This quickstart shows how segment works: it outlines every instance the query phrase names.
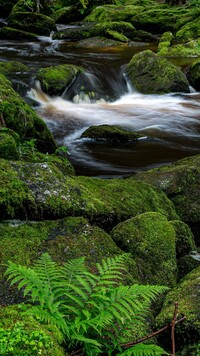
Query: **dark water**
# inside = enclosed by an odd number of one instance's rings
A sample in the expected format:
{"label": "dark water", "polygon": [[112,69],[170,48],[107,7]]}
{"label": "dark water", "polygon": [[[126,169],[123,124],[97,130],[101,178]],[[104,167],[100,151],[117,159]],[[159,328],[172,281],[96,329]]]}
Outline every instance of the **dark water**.
{"label": "dark water", "polygon": [[[40,37],[38,42],[0,41],[0,60],[16,60],[28,65],[31,70],[23,75],[16,75],[11,79],[16,90],[20,92],[35,108],[48,124],[59,144],[67,146],[70,154],[69,158],[74,165],[78,174],[107,177],[120,176],[126,176],[135,172],[151,168],[189,156],[200,153],[200,94],[193,91],[189,94],[145,95],[136,92],[129,84],[124,76],[124,66],[136,52],[149,48],[155,50],[156,44],[137,43],[130,47],[85,49],[81,48],[76,48],[74,43],[59,41],[54,41],[46,37]],[[67,88],[61,97],[53,98],[44,95],[35,83],[35,75],[39,68],[51,65],[68,64],[81,65],[85,70],[85,74],[69,88]],[[142,137],[137,143],[124,145],[120,144],[114,145],[89,141],[80,138],[82,132],[91,125],[99,125],[102,124],[119,125],[130,130],[135,130],[141,133]],[[174,62],[185,67],[195,59],[181,59]],[[88,92],[94,96],[86,95]],[[86,90],[81,90],[83,85]]]}

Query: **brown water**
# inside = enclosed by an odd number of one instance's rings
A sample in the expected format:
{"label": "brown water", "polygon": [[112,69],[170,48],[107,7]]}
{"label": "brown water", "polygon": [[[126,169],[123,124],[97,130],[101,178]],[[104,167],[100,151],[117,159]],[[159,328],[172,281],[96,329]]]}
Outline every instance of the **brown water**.
{"label": "brown water", "polygon": [[[135,172],[151,168],[189,156],[200,153],[200,93],[191,92],[190,94],[144,95],[136,92],[130,85],[124,75],[124,65],[130,60],[134,53],[148,48],[155,49],[157,44],[150,44],[138,43],[131,47],[84,49],[76,48],[73,43],[61,41],[53,41],[49,38],[41,37],[39,42],[0,41],[0,60],[16,60],[28,65],[32,71],[21,75],[16,75],[11,79],[16,90],[20,92],[35,108],[44,119],[52,131],[59,145],[67,145],[70,154],[69,158],[73,163],[78,174],[107,177],[120,176],[126,176]],[[39,68],[51,65],[56,65],[66,63],[80,65],[86,70],[79,81],[75,81],[71,87],[66,89],[61,97],[51,98],[42,93],[35,83],[35,74]],[[130,130],[136,130],[142,134],[142,138],[135,144],[114,144],[98,143],[80,138],[82,132],[91,125],[99,125],[102,124],[119,125]],[[185,67],[190,64],[194,59],[183,59],[177,63]],[[93,92],[93,100],[85,94]],[[86,90],[81,90],[83,85]]]}

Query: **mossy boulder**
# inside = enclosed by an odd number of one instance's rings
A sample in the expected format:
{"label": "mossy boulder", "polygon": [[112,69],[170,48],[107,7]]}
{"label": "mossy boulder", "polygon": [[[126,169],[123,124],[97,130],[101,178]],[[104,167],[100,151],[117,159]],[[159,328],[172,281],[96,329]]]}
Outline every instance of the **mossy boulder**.
{"label": "mossy boulder", "polygon": [[17,73],[17,74],[22,73],[30,71],[29,70],[28,66],[27,66],[22,63],[15,61],[11,61],[1,62],[0,60],[0,73],[4,75],[10,77],[8,76]]}
{"label": "mossy boulder", "polygon": [[[195,255],[196,251],[193,251],[190,255],[186,255],[178,259],[177,263],[178,271],[178,276],[177,274],[178,281],[179,281],[189,273],[196,268],[200,266],[200,258],[196,260]],[[200,257],[200,254],[199,256]]]}
{"label": "mossy boulder", "polygon": [[32,33],[17,29],[5,26],[0,29],[0,39],[15,40],[21,40],[23,39],[33,41],[39,41],[39,40],[36,34]]}
{"label": "mossy boulder", "polygon": [[82,70],[80,67],[74,65],[68,64],[64,64],[62,65],[54,66],[43,68],[41,68],[38,72],[36,76],[36,79],[40,81],[43,91],[50,95],[61,95],[68,86],[70,86],[77,76]]}
{"label": "mossy boulder", "polygon": [[[189,80],[192,86],[198,91],[200,91],[200,59],[198,59],[192,64],[189,70]],[[199,49],[200,47],[200,42],[199,44]]]}
{"label": "mossy boulder", "polygon": [[196,249],[196,247],[193,234],[191,230],[188,225],[183,222],[179,220],[175,220],[170,222],[172,226],[176,233],[176,255],[177,259],[189,254],[192,251]]}
{"label": "mossy boulder", "polygon": [[176,260],[175,241],[176,235],[174,229],[165,216],[156,212],[146,212],[121,223],[114,227],[110,234],[117,245],[123,250],[130,253],[136,264],[137,273],[141,283],[150,284],[158,284],[173,286],[176,284],[176,277],[177,269]]}
{"label": "mossy boulder", "polygon": [[106,125],[92,126],[87,129],[82,133],[81,138],[85,138],[92,139],[96,141],[106,142],[105,141],[112,143],[129,143],[136,142],[140,136],[139,134],[124,129],[118,126],[110,125],[108,125],[104,124]]}
{"label": "mossy boulder", "polygon": [[144,10],[144,6],[140,6],[139,4],[134,5],[129,5],[125,6],[121,5],[120,6],[114,5],[108,4],[110,5],[105,5],[99,6],[94,8],[91,12],[84,20],[90,22],[98,22],[100,23],[105,21],[109,22],[110,21],[127,21],[129,22],[134,15],[143,11]]}
{"label": "mossy boulder", "polygon": [[14,160],[19,158],[19,154],[15,140],[13,137],[6,133],[4,133],[0,131],[0,158],[10,159],[14,159]]}
{"label": "mossy boulder", "polygon": [[158,94],[174,92],[189,92],[189,84],[185,76],[179,67],[176,66],[167,60],[162,58],[158,56],[150,50],[146,50],[141,52],[134,55],[131,60],[126,67],[127,73],[132,83],[136,88],[140,92],[146,94]]}
{"label": "mossy boulder", "polygon": [[4,306],[0,306],[0,318],[1,322],[0,337],[1,338],[0,351],[1,355],[9,354],[10,356],[14,355],[19,356],[28,355],[26,356],[35,355],[58,356],[64,356],[65,354],[64,350],[59,344],[62,340],[62,335],[54,326],[46,325],[39,323],[36,319],[29,315],[24,316],[23,312],[27,311],[27,305],[20,305]]}
{"label": "mossy boulder", "polygon": [[53,35],[53,39],[65,39],[74,41],[78,41],[92,37],[101,36],[111,39],[116,40],[123,42],[127,42],[129,39],[133,38],[136,32],[132,24],[122,21],[105,21],[105,20],[100,23],[85,23],[81,26],[73,28],[68,28],[58,32]]}
{"label": "mossy boulder", "polygon": [[90,37],[90,38],[79,41],[78,41],[76,46],[79,47],[115,47],[124,46],[124,43],[121,42],[117,40],[109,39],[105,37],[96,36],[94,37]]}
{"label": "mossy boulder", "polygon": [[36,144],[38,148],[42,151],[51,153],[55,151],[56,145],[52,135],[45,123],[35,112],[12,88],[11,84],[4,76],[0,74],[0,115],[4,122],[7,127],[13,130],[18,133],[21,139],[25,139],[27,140],[32,138],[36,139]]}
{"label": "mossy boulder", "polygon": [[76,5],[71,5],[73,6],[69,6],[63,7],[55,11],[51,14],[51,18],[57,23],[62,24],[67,24],[76,22],[81,20],[86,16],[80,12],[82,11],[77,11],[79,10]]}
{"label": "mossy boulder", "polygon": [[0,224],[0,278],[1,286],[0,299],[0,304],[4,304],[7,299],[7,304],[12,301],[12,298],[19,299],[18,292],[15,288],[9,288],[3,276],[6,268],[6,264],[9,260],[15,263],[30,266],[43,252],[48,252],[54,261],[60,264],[74,258],[85,257],[87,265],[93,270],[96,263],[107,257],[112,257],[117,254],[123,253],[115,244],[109,235],[101,229],[95,226],[90,225],[88,221],[81,217],[70,217],[64,219],[53,221],[32,222],[22,221],[11,221]]}
{"label": "mossy boulder", "polygon": [[66,216],[85,216],[92,222],[108,230],[121,221],[141,213],[149,211],[156,211],[165,215],[171,220],[177,219],[177,215],[174,210],[173,205],[163,192],[159,192],[156,188],[144,183],[136,181],[132,178],[124,180],[114,179],[106,181],[101,179],[85,177],[72,177],[66,176],[51,162],[35,163],[17,161],[13,162],[4,160],[1,160],[0,180],[1,184],[0,199],[1,219],[10,219],[14,218],[27,219],[32,219],[58,218]]}
{"label": "mossy boulder", "polygon": [[174,37],[172,33],[173,32],[167,31],[169,32],[164,32],[161,37],[158,47],[158,54],[161,55],[165,55],[167,51],[171,44]]}
{"label": "mossy boulder", "polygon": [[198,18],[194,19],[190,22],[186,23],[176,34],[176,40],[180,42],[188,42],[192,40],[196,39],[200,37],[200,29],[199,25],[200,21],[200,15]]}
{"label": "mossy boulder", "polygon": [[185,58],[190,57],[195,57],[200,56],[200,38],[196,40],[192,40],[186,43],[182,44],[176,44],[169,46],[161,43],[161,47],[159,44],[159,50],[158,55],[173,58],[177,58],[181,57]]}
{"label": "mossy boulder", "polygon": [[45,35],[49,36],[52,31],[56,31],[56,26],[54,20],[47,16],[39,13],[29,12],[15,12],[9,16],[8,21],[8,27],[10,27],[23,31],[34,33],[38,35]]}
{"label": "mossy boulder", "polygon": [[[173,320],[174,303],[178,301],[179,319],[183,313],[186,317],[186,320],[177,324],[175,329],[176,341],[176,352],[181,351],[185,345],[185,344],[190,345],[198,344],[200,337],[200,267],[198,267],[182,279],[178,285],[167,294],[163,307],[160,313],[156,319],[157,323],[157,327],[160,328],[169,323]],[[166,348],[169,349],[170,342],[170,331],[168,332],[162,333],[161,340]]]}

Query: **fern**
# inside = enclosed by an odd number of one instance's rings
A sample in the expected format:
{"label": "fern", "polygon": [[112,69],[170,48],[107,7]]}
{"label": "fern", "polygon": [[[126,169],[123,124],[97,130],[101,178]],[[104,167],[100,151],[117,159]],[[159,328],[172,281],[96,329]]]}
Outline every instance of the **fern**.
{"label": "fern", "polygon": [[[86,267],[84,262],[84,258],[69,261],[62,266],[58,266],[46,252],[39,259],[32,268],[22,266],[9,262],[6,274],[11,284],[18,283],[18,289],[23,289],[24,295],[29,296],[33,304],[28,311],[42,322],[54,325],[61,331],[66,341],[69,348],[75,349],[78,345],[82,347],[84,354],[88,356],[92,356],[99,355],[102,351],[106,351],[110,355],[114,352],[115,354],[120,351],[120,344],[132,335],[138,335],[138,330],[143,331],[151,301],[155,299],[157,295],[165,291],[167,287],[155,286],[146,286],[140,285],[126,286],[121,283],[127,268],[125,266],[128,256],[125,254],[103,260],[101,264],[97,263],[96,267],[98,274],[91,274]],[[161,355],[163,351],[154,345],[137,345],[125,351],[120,355],[128,356],[135,355]]]}

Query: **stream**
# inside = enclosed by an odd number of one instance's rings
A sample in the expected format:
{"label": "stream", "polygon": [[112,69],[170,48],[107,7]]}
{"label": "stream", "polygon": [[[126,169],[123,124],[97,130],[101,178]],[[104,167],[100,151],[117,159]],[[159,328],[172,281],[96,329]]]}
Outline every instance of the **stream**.
{"label": "stream", "polygon": [[[182,158],[200,153],[200,94],[191,89],[191,93],[187,94],[182,93],[162,95],[144,95],[137,92],[130,84],[124,74],[124,65],[128,63],[134,54],[145,49],[156,49],[156,44],[133,43],[131,47],[85,48],[78,48],[72,42],[53,40],[47,37],[39,37],[39,41],[35,42],[17,41],[0,41],[0,61],[15,60],[30,66],[30,72],[16,75],[11,79],[14,89],[20,93],[35,109],[46,122],[60,146],[67,146],[69,153],[69,159],[73,164],[78,175],[93,176],[107,178],[128,176],[136,172],[160,166]],[[50,97],[44,94],[34,78],[38,70],[42,67],[60,64],[75,64],[84,68],[84,73],[79,81],[75,81],[70,88],[67,88],[61,97]],[[118,125],[126,129],[139,132],[142,136],[135,144],[115,144],[101,143],[79,138],[83,131],[92,125],[102,125],[100,124]],[[193,62],[194,58],[173,61],[185,68]]]}

